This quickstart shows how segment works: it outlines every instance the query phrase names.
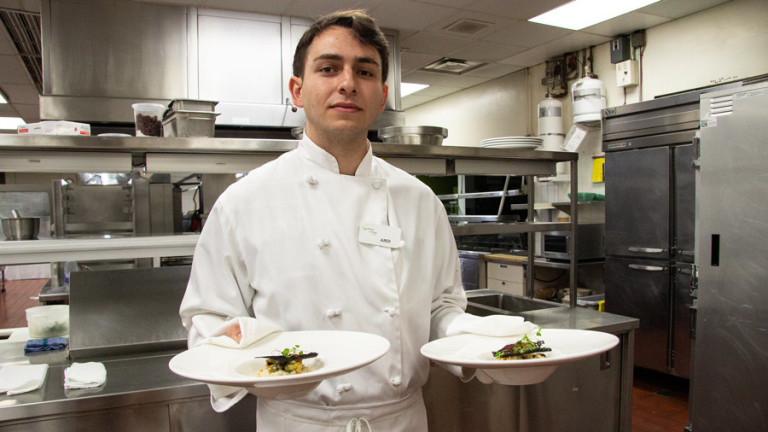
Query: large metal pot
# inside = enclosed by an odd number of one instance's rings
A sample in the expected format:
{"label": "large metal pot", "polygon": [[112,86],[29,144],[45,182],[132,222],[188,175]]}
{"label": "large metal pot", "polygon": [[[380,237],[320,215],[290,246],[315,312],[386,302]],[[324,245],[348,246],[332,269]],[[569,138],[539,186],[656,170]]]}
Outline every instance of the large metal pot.
{"label": "large metal pot", "polygon": [[382,139],[384,143],[425,145],[442,145],[443,139],[448,136],[448,130],[442,127],[426,126],[390,126],[378,130],[378,136]]}
{"label": "large metal pot", "polygon": [[2,219],[2,225],[5,236],[7,240],[36,240],[39,232],[40,219],[35,217],[20,217],[18,211],[13,210],[14,218],[6,218]]}

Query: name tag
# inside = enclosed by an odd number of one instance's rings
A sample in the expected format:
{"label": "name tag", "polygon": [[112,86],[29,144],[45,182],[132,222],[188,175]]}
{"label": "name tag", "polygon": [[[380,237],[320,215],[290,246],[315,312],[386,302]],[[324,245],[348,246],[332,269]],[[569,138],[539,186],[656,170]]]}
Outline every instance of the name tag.
{"label": "name tag", "polygon": [[393,248],[399,248],[401,239],[401,229],[397,227],[367,224],[361,224],[359,231],[358,240],[362,243]]}

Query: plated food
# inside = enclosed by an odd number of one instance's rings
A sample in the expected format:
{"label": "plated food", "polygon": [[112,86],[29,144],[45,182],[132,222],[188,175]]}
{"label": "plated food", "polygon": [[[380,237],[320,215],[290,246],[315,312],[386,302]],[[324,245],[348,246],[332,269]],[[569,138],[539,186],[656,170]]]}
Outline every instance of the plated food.
{"label": "plated food", "polygon": [[493,351],[492,353],[495,358],[499,360],[526,360],[542,358],[546,358],[545,352],[552,352],[551,348],[543,346],[545,341],[541,340],[532,340],[525,334],[521,339],[514,343],[505,345],[504,347],[497,351]]}
{"label": "plated food", "polygon": [[269,377],[290,375],[294,375],[308,372],[314,369],[306,366],[303,360],[317,357],[319,353],[315,352],[304,353],[298,344],[292,347],[283,349],[278,355],[260,356],[255,358],[265,358],[266,367],[257,372],[257,377]]}

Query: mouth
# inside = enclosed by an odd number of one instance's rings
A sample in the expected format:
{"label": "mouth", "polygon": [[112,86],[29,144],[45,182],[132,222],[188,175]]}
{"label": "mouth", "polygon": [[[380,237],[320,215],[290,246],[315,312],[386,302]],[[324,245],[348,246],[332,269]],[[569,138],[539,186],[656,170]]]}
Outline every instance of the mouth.
{"label": "mouth", "polygon": [[360,107],[353,103],[347,102],[340,102],[331,105],[330,108],[338,111],[348,113],[352,113],[362,111]]}

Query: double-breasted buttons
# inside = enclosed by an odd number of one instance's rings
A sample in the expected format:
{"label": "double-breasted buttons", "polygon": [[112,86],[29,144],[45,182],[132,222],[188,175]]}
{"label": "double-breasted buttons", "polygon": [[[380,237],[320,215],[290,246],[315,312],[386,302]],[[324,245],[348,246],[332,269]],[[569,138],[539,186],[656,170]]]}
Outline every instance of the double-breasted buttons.
{"label": "double-breasted buttons", "polygon": [[313,186],[318,184],[318,179],[311,175],[308,175],[305,179],[308,184]]}
{"label": "double-breasted buttons", "polygon": [[374,179],[371,184],[373,188],[373,189],[377,190],[381,188],[384,184],[384,181],[380,179]]}
{"label": "double-breasted buttons", "polygon": [[385,307],[382,311],[390,317],[393,318],[398,315],[399,312],[397,308],[393,307]]}
{"label": "double-breasted buttons", "polygon": [[326,310],[326,317],[329,319],[337,318],[341,316],[342,312],[340,309],[333,308]]}
{"label": "double-breasted buttons", "polygon": [[330,245],[330,241],[324,238],[321,238],[317,240],[316,244],[319,249],[322,249]]}

